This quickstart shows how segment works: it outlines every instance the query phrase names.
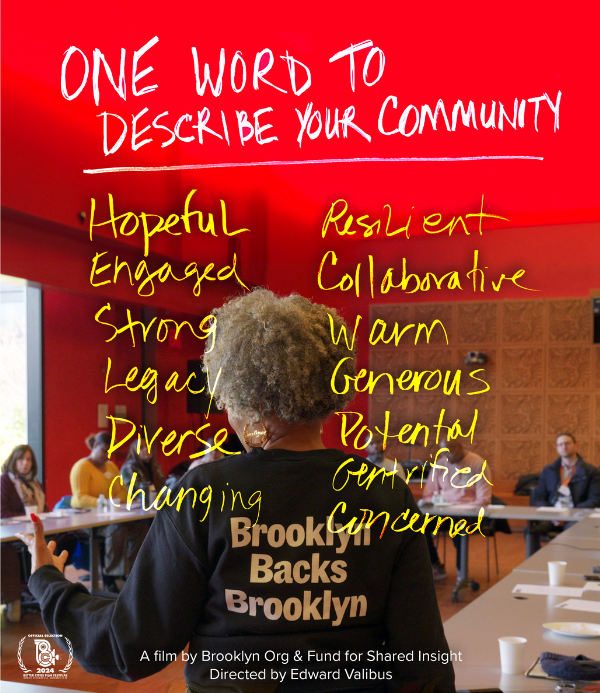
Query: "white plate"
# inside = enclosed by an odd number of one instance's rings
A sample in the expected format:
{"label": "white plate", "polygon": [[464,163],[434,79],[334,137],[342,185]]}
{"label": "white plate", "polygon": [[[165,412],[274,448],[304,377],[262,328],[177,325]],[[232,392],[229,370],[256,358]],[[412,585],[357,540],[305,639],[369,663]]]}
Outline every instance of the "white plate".
{"label": "white plate", "polygon": [[563,635],[574,637],[589,638],[600,637],[600,624],[577,622],[555,622],[543,624],[543,627]]}

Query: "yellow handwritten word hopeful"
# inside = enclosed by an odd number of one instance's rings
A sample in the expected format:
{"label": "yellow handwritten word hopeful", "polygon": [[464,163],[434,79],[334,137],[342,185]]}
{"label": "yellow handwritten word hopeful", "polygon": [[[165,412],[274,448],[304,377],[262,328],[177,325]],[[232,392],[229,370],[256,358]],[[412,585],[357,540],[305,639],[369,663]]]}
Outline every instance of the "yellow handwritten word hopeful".
{"label": "yellow handwritten word hopeful", "polygon": [[[189,206],[192,198],[196,192],[195,188],[188,194],[184,206],[184,213],[180,216],[176,214],[170,214],[166,220],[159,215],[142,212],[139,216],[132,212],[127,212],[115,217],[114,203],[112,194],[108,194],[110,218],[102,222],[94,223],[96,211],[96,200],[91,198],[90,226],[89,227],[90,241],[93,241],[93,229],[104,226],[110,225],[115,239],[120,236],[132,236],[137,232],[140,226],[140,217],[142,222],[144,251],[144,257],[148,256],[150,245],[150,240],[154,235],[163,232],[173,236],[180,236],[183,232],[172,230],[182,221],[185,233],[192,233],[190,222],[192,217],[196,216],[198,230],[216,237],[214,218],[212,213],[208,214],[206,226],[203,222],[203,213],[199,211],[190,211]],[[222,229],[224,236],[233,236],[251,230],[243,228],[230,232],[227,227],[225,202],[221,200]]]}

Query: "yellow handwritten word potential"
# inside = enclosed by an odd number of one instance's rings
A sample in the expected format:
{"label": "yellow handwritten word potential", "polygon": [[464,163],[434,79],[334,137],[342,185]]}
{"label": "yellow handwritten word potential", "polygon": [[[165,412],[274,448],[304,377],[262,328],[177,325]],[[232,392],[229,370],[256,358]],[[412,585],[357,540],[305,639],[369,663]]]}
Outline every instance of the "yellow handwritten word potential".
{"label": "yellow handwritten word potential", "polygon": [[130,285],[135,286],[134,282],[140,282],[137,288],[138,295],[146,297],[154,295],[155,289],[154,280],[164,283],[170,278],[178,282],[184,281],[189,278],[195,278],[193,293],[195,297],[200,296],[202,281],[225,281],[233,276],[241,286],[250,291],[237,274],[236,268],[237,258],[234,252],[231,266],[227,265],[219,270],[215,276],[210,275],[216,266],[212,262],[205,266],[201,272],[196,262],[191,262],[185,267],[183,276],[179,277],[175,274],[170,263],[166,262],[156,270],[151,271],[145,260],[141,260],[137,265],[133,273],[127,261],[119,261],[118,255],[115,256],[114,265],[114,271],[111,278],[100,281],[95,281],[96,276],[101,274],[113,267],[111,262],[98,268],[98,262],[108,251],[94,254],[90,276],[90,284],[95,287],[113,283],[116,284],[123,269]]}
{"label": "yellow handwritten word potential", "polygon": [[[390,204],[385,204],[383,209],[387,211],[385,215],[372,221],[367,213],[356,218],[357,227],[353,228],[354,218],[352,214],[346,215],[348,208],[348,203],[343,199],[338,199],[331,206],[325,218],[322,228],[322,235],[324,239],[330,227],[334,228],[336,233],[341,236],[352,236],[362,233],[363,239],[378,235],[385,225],[382,235],[392,237],[403,234],[410,239],[409,227],[413,216],[409,215],[405,225],[394,229],[390,230],[392,210]],[[483,212],[483,204],[484,198],[482,194],[480,211],[476,213],[470,213],[463,216],[454,217],[442,226],[442,215],[438,213],[431,214],[423,218],[422,228],[426,233],[431,234],[448,233],[449,237],[460,224],[466,236],[470,235],[465,219],[479,218],[478,233],[482,236],[482,219],[491,218],[508,221],[506,218],[496,215]]]}
{"label": "yellow handwritten word potential", "polygon": [[[156,340],[163,343],[168,337],[170,328],[174,327],[176,340],[185,326],[194,338],[203,340],[211,336],[212,340],[210,347],[205,353],[209,353],[213,348],[216,335],[217,317],[209,314],[201,320],[198,327],[203,334],[196,334],[191,324],[185,320],[178,322],[171,319],[162,319],[156,323]],[[123,327],[117,328],[114,324],[100,320],[104,312],[111,310],[111,304],[107,303],[95,315],[95,322],[112,328],[114,331],[111,337],[105,340],[107,344],[121,334],[129,331],[133,347],[135,347],[135,340],[134,327],[140,327],[143,342],[147,341],[148,335],[158,318],[154,317],[146,326],[142,321],[133,320],[130,309],[126,309],[127,322]]]}
{"label": "yellow handwritten word potential", "polygon": [[[108,194],[110,218],[102,222],[94,223],[96,205],[95,198],[91,199],[90,225],[89,227],[90,241],[93,241],[93,228],[110,225],[115,239],[120,236],[131,236],[138,232],[141,217],[143,233],[144,257],[148,256],[150,245],[150,239],[155,235],[162,232],[175,236],[180,236],[183,232],[172,230],[182,221],[185,233],[192,233],[191,220],[195,215],[197,219],[197,227],[200,232],[209,234],[216,237],[214,218],[212,213],[208,214],[206,225],[204,225],[202,211],[189,211],[190,202],[196,191],[195,189],[188,194],[184,206],[184,213],[180,216],[176,214],[170,214],[166,220],[159,215],[142,212],[139,216],[130,211],[115,217],[114,203],[112,194]],[[243,228],[230,232],[227,227],[225,202],[221,199],[222,231],[225,236],[233,236],[251,230]]]}
{"label": "yellow handwritten word potential", "polygon": [[[420,291],[427,292],[432,289],[463,290],[461,283],[462,272],[453,269],[439,277],[432,272],[427,272],[422,276],[407,271],[407,259],[402,257],[402,268],[401,277],[397,278],[397,270],[393,267],[389,267],[385,272],[379,288],[379,293],[384,296],[392,289],[399,289],[409,295]],[[336,290],[347,291],[354,289],[356,296],[360,297],[362,270],[362,263],[357,263],[353,273],[346,272],[336,284],[330,284],[336,278],[330,279],[329,267],[335,267],[338,262],[337,254],[332,249],[324,254],[318,270],[317,279],[319,288],[326,291]],[[485,271],[479,267],[479,250],[474,250],[473,268],[463,275],[472,283],[472,289],[474,293],[485,291]],[[519,289],[530,291],[538,291],[521,285],[517,282],[525,273],[525,269],[518,269],[512,276],[508,277],[502,272],[497,282],[491,281],[493,291],[498,292],[505,280],[510,282]],[[368,255],[368,284],[371,298],[375,298],[375,276],[373,255]]]}
{"label": "yellow handwritten word potential", "polygon": [[[355,432],[354,447],[357,451],[365,449],[373,437],[372,431],[365,425],[361,426],[363,416],[360,412],[347,411],[335,413],[342,418],[341,438],[343,446],[349,446],[348,437]],[[387,409],[385,413],[383,430],[376,426],[374,430],[383,436],[383,448],[385,449],[389,438],[397,438],[401,444],[415,444],[420,434],[424,433],[424,445],[428,444],[430,430],[428,426],[420,423],[403,425],[397,435],[391,434],[389,428],[390,413]],[[445,409],[441,409],[438,421],[433,427],[436,431],[436,444],[439,443],[443,428],[445,429],[447,438],[451,440],[461,437],[470,439],[472,444],[478,416],[478,409],[474,411],[473,420],[468,431],[463,432],[459,418],[450,426],[443,424]],[[350,422],[350,417],[356,416],[357,420],[353,423]]]}

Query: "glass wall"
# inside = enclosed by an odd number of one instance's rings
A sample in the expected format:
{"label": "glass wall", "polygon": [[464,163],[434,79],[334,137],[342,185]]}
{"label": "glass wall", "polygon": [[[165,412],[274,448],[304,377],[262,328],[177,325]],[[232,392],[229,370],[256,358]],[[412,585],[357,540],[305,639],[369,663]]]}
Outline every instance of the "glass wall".
{"label": "glass wall", "polygon": [[27,442],[27,322],[26,299],[26,281],[19,279],[0,275],[0,461],[3,462],[8,456],[14,446]]}

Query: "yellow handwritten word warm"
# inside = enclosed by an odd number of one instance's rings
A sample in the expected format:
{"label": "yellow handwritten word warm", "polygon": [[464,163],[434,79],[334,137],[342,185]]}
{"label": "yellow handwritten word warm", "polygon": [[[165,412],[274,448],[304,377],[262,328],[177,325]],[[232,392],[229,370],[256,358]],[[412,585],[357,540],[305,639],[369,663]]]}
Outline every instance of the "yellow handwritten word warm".
{"label": "yellow handwritten word warm", "polygon": [[[472,268],[466,272],[451,270],[440,276],[430,271],[420,275],[407,271],[407,258],[402,258],[402,270],[399,277],[397,268],[388,267],[381,280],[378,291],[383,296],[393,289],[398,289],[405,293],[427,292],[433,289],[463,290],[461,279],[471,285],[474,293],[485,291],[485,281],[487,266],[481,268],[479,264],[479,251],[475,249]],[[355,295],[359,297],[365,274],[362,270],[362,262],[357,263],[353,272],[346,272],[339,279],[339,272],[332,275],[331,268],[337,265],[338,257],[334,250],[328,250],[323,256],[317,274],[317,280],[319,288],[326,291],[339,290],[344,292],[354,289]],[[529,291],[539,291],[519,284],[517,280],[526,274],[524,269],[519,269],[510,276],[502,273],[496,282],[491,280],[493,290],[498,293],[505,281],[511,282],[517,288]],[[368,287],[371,298],[375,298],[375,286],[376,282],[373,255],[368,255]]]}
{"label": "yellow handwritten word warm", "polygon": [[[162,232],[175,236],[181,236],[182,230],[172,230],[182,221],[185,233],[192,233],[191,222],[193,217],[197,217],[197,227],[200,232],[209,234],[216,237],[214,218],[212,213],[208,213],[206,225],[204,225],[202,211],[189,211],[190,202],[196,192],[195,188],[188,194],[184,206],[184,211],[182,215],[170,214],[166,220],[160,215],[142,212],[139,216],[132,212],[127,212],[117,216],[115,214],[113,196],[109,192],[108,196],[110,217],[107,221],[94,223],[96,211],[96,203],[94,198],[91,199],[90,225],[89,227],[90,241],[93,241],[93,229],[99,227],[110,225],[115,239],[119,236],[132,236],[137,232],[140,226],[140,217],[142,224],[144,251],[144,256],[148,257],[150,245],[150,239],[155,235]],[[229,231],[227,227],[225,202],[221,199],[221,226],[224,236],[233,236],[250,230],[245,227],[234,231]]]}
{"label": "yellow handwritten word warm", "polygon": [[[431,334],[436,326],[439,326],[443,332],[446,344],[449,344],[446,330],[442,322],[438,319],[434,319],[429,327],[424,323],[414,324],[409,324],[405,326],[400,330],[398,323],[395,322],[390,335],[386,336],[387,325],[385,321],[380,318],[374,321],[369,337],[369,343],[374,346],[380,341],[388,345],[394,339],[394,345],[397,346],[405,334],[416,327],[416,332],[414,340],[414,344],[416,345],[423,330],[426,335],[426,341],[429,345]],[[335,334],[334,321],[331,315],[328,314],[332,341],[335,345],[339,344],[341,338],[343,337],[349,351],[353,351],[358,325],[363,316],[359,315],[355,318],[355,324],[351,339],[349,341],[348,332],[346,326],[342,325],[337,335]]]}
{"label": "yellow handwritten word warm", "polygon": [[141,327],[142,342],[147,342],[148,334],[156,322],[156,340],[163,343],[168,337],[170,328],[174,328],[175,338],[176,340],[185,326],[194,338],[202,341],[210,336],[212,340],[210,347],[205,353],[209,353],[213,348],[216,335],[217,317],[212,315],[207,315],[199,322],[198,329],[202,334],[197,334],[191,324],[185,320],[178,322],[174,320],[164,318],[157,322],[158,318],[154,317],[146,326],[142,321],[133,320],[130,309],[126,309],[127,323],[119,329],[113,324],[99,319],[104,312],[111,310],[111,304],[107,303],[95,315],[95,322],[110,327],[114,330],[113,335],[104,341],[108,343],[121,334],[129,332],[133,348],[136,345],[134,327]]}
{"label": "yellow handwritten word warm", "polygon": [[[356,376],[342,375],[343,383],[337,383],[338,371],[346,360],[353,360],[353,357],[343,357],[334,368],[330,381],[331,389],[337,394],[345,394],[349,391],[351,384],[356,392],[367,392],[371,395],[381,378],[388,387],[389,394],[394,394],[395,387],[402,391],[408,391],[413,390],[416,394],[422,386],[424,390],[430,391],[442,388],[443,394],[448,395],[455,393],[459,397],[462,371],[458,369],[453,373],[447,369],[443,376],[441,370],[412,371],[407,369],[397,378],[385,372],[375,376],[373,372],[362,368]],[[477,369],[468,373],[469,377],[484,384],[486,388],[467,394],[472,395],[481,394],[490,390],[490,386],[482,379],[475,375],[485,369]],[[365,385],[358,382],[367,377]]]}
{"label": "yellow handwritten word warm", "polygon": [[[373,438],[373,433],[367,425],[361,425],[363,421],[363,415],[359,412],[345,411],[335,413],[342,418],[341,436],[342,444],[347,447],[351,444],[348,439],[351,435],[355,434],[353,446],[356,450],[364,450]],[[375,425],[375,431],[383,436],[383,445],[384,451],[389,438],[396,439],[403,444],[415,444],[420,434],[424,435],[424,445],[428,444],[430,430],[429,426],[420,423],[403,425],[396,436],[389,431],[390,411],[386,410],[384,416],[384,422],[383,431]],[[445,431],[444,437],[450,440],[460,437],[470,439],[472,444],[478,416],[478,409],[474,411],[473,420],[468,430],[464,432],[459,418],[449,426],[444,424],[445,409],[441,409],[438,421],[433,427],[436,431],[436,445],[440,441],[443,431]],[[353,424],[350,419],[356,416],[357,420]]]}
{"label": "yellow handwritten word warm", "polygon": [[154,295],[155,289],[154,280],[164,283],[170,278],[178,282],[191,278],[195,279],[193,293],[195,297],[200,296],[202,281],[225,281],[233,276],[237,282],[247,290],[251,290],[242,281],[238,275],[236,269],[237,258],[235,252],[233,255],[232,266],[227,265],[218,270],[215,276],[211,275],[215,267],[214,263],[210,263],[201,271],[196,262],[191,262],[185,267],[183,276],[178,277],[174,272],[170,263],[166,262],[157,269],[151,271],[144,259],[140,261],[133,272],[127,261],[119,261],[118,255],[115,256],[113,273],[105,276],[111,277],[100,281],[96,278],[113,267],[112,261],[99,267],[98,264],[102,257],[109,254],[105,251],[94,254],[90,276],[90,283],[93,287],[97,287],[108,284],[116,284],[123,271],[131,286],[135,286],[135,282],[139,282],[137,289],[138,295],[146,297]]}

